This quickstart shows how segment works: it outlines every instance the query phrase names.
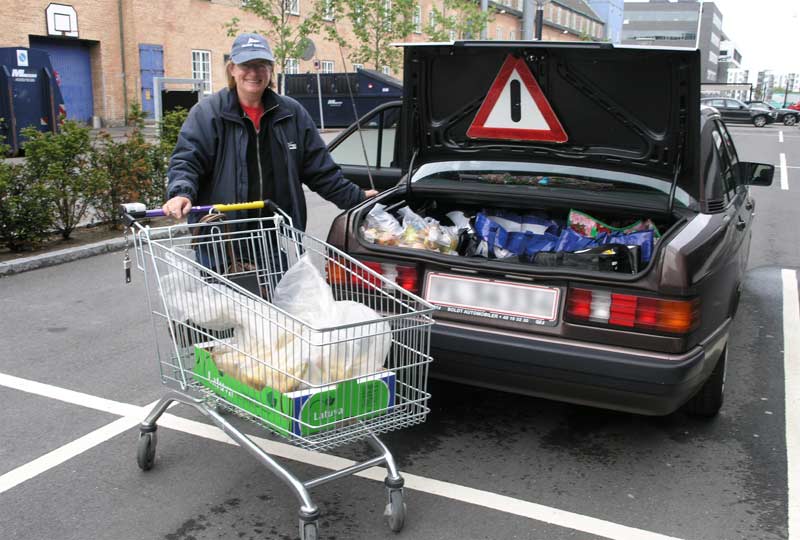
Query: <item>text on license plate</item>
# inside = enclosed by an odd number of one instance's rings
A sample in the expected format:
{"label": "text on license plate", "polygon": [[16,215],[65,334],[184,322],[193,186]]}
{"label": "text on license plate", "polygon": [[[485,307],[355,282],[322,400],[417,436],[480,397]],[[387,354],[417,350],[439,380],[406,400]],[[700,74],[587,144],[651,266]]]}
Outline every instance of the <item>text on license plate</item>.
{"label": "text on license plate", "polygon": [[556,288],[471,277],[464,277],[430,272],[427,276],[426,291],[426,298],[429,302],[446,308],[449,312],[483,316],[487,314],[496,314],[515,319],[533,319],[539,321],[556,321],[560,290]]}

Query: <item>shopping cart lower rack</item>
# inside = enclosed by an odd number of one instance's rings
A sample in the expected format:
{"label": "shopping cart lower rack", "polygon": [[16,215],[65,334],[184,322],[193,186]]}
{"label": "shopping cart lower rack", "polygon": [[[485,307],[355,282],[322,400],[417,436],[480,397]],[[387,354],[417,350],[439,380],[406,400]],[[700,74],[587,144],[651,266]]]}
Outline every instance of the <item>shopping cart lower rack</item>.
{"label": "shopping cart lower rack", "polygon": [[[300,503],[299,519],[301,540],[317,539],[319,510],[309,495],[309,489],[378,465],[386,465],[386,516],[391,529],[398,532],[404,525],[403,480],[387,447],[377,435],[423,422],[429,411],[427,385],[433,307],[337,249],[292,227],[291,220],[269,201],[193,208],[192,212],[205,214],[198,223],[151,228],[140,221],[164,214],[137,204],[124,205],[123,214],[133,236],[137,266],[144,274],[162,380],[170,389],[140,425],[137,459],[142,470],[151,470],[155,459],[157,421],[173,401],[191,405],[220,428],[288,485]],[[232,424],[229,413],[245,418],[296,445],[313,450],[325,450],[363,439],[378,453],[376,457],[305,482],[296,477]],[[252,219],[228,219],[224,213],[260,208],[271,210],[272,216]],[[130,280],[130,261],[126,248],[126,276]]]}

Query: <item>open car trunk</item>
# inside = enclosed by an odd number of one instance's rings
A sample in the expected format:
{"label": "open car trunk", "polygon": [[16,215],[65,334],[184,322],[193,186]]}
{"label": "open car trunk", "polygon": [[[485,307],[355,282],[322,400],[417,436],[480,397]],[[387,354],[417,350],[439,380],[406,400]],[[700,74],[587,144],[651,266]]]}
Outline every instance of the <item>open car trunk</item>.
{"label": "open car trunk", "polygon": [[472,266],[487,269],[501,265],[514,265],[514,271],[523,273],[554,272],[599,272],[611,277],[638,276],[652,267],[660,249],[684,221],[681,207],[668,214],[664,211],[611,208],[606,204],[513,196],[504,197],[496,193],[491,197],[450,192],[428,193],[416,189],[412,192],[400,190],[361,210],[355,217],[355,236],[363,248],[389,256],[399,254],[451,265]]}

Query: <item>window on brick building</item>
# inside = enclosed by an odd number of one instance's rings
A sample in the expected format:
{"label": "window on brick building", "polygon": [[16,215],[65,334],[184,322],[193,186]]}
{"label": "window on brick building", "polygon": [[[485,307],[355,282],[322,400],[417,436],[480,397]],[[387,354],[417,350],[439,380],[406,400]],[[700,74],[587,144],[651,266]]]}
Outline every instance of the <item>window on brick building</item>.
{"label": "window on brick building", "polygon": [[334,61],[321,60],[320,63],[321,72],[324,73],[333,73],[335,68],[335,66]]}
{"label": "window on brick building", "polygon": [[203,94],[210,94],[212,91],[211,71],[210,67],[211,63],[211,52],[206,50],[192,50],[192,78],[203,80]]}
{"label": "window on brick building", "polygon": [[383,12],[382,16],[383,20],[383,28],[389,33],[392,29],[392,25],[391,16],[392,4],[391,0],[384,0],[383,5]]}
{"label": "window on brick building", "polygon": [[323,19],[327,21],[333,21],[335,18],[335,14],[334,9],[333,0],[325,0],[324,5]]}
{"label": "window on brick building", "polygon": [[294,58],[288,58],[286,61],[286,74],[299,74],[299,63],[298,59]]}
{"label": "window on brick building", "polygon": [[383,74],[387,75],[391,75],[391,70],[389,66],[383,66],[382,70]]}
{"label": "window on brick building", "polygon": [[414,33],[418,34],[422,32],[422,12],[421,8],[418,4],[414,10],[413,17],[413,21]]}
{"label": "window on brick building", "polygon": [[296,15],[300,15],[300,0],[285,0],[286,4],[286,11],[291,14]]}

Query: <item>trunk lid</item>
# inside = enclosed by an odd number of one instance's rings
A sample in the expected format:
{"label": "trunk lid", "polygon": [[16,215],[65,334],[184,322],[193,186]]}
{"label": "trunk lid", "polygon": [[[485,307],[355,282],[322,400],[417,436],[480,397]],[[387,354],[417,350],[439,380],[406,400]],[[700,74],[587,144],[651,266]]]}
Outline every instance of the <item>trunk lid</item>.
{"label": "trunk lid", "polygon": [[[450,44],[407,45],[405,49],[403,118],[401,128],[401,162],[405,171],[424,163],[447,160],[517,160],[592,167],[651,176],[672,182],[696,199],[700,199],[699,140],[700,112],[700,56],[697,50],[615,47],[609,44],[576,44],[541,42],[458,42]],[[554,125],[549,108],[566,136],[566,142],[555,128],[549,134],[532,135],[539,140],[520,140],[519,130],[510,129],[506,139],[494,132],[493,138],[485,138],[486,130],[474,129],[474,124],[488,125],[497,115],[524,121],[529,111],[532,96],[546,124]],[[501,78],[509,85],[509,68],[512,64],[520,75],[513,91],[502,89]],[[546,103],[529,90],[537,85]]]}

